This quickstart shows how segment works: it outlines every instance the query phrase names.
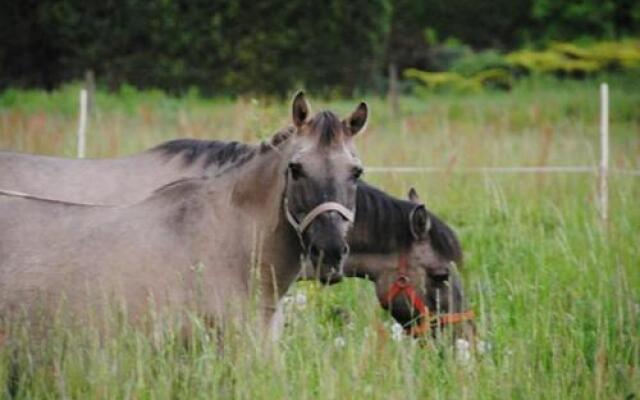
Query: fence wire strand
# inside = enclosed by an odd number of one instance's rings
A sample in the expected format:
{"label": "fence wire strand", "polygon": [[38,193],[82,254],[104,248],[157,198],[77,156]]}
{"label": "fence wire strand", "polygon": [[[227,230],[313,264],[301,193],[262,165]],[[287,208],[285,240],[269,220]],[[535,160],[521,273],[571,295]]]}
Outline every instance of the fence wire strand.
{"label": "fence wire strand", "polygon": [[[599,174],[599,166],[522,166],[492,167],[451,167],[429,166],[393,166],[387,167],[373,166],[366,168],[366,172],[371,173],[500,173],[504,174],[517,173],[575,173],[579,174],[584,173]],[[634,169],[627,169],[613,168],[608,171],[614,174],[634,176],[640,176],[640,170]]]}

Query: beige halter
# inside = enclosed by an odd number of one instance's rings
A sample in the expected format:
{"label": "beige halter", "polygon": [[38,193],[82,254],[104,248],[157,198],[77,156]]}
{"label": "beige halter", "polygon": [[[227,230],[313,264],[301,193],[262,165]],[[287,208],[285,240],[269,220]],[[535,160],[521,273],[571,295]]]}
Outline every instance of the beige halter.
{"label": "beige halter", "polygon": [[314,220],[320,215],[325,212],[332,211],[336,211],[349,222],[353,223],[355,219],[354,211],[353,212],[341,204],[336,202],[325,202],[320,204],[314,208],[308,213],[305,216],[299,223],[291,213],[288,206],[288,200],[286,196],[283,201],[284,211],[287,219],[298,235],[302,245],[305,247],[302,238],[303,233]]}

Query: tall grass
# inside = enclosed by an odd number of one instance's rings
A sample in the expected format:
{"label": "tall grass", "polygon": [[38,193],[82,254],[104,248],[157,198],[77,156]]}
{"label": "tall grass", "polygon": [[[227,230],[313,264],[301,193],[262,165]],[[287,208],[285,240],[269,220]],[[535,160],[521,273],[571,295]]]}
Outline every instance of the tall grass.
{"label": "tall grass", "polygon": [[[491,344],[491,351],[463,363],[446,343],[420,343],[407,339],[394,341],[389,332],[390,319],[378,307],[371,284],[355,279],[326,289],[309,282],[291,289],[308,297],[305,305],[294,302],[287,316],[288,323],[282,339],[268,351],[253,331],[240,329],[226,331],[223,350],[210,331],[196,328],[192,345],[186,347],[178,336],[167,331],[161,340],[125,325],[102,344],[92,332],[60,326],[47,344],[23,343],[17,354],[0,348],[0,379],[8,380],[12,356],[18,360],[19,398],[380,398],[498,398],[629,398],[640,395],[640,180],[619,174],[611,179],[611,218],[608,228],[602,230],[597,219],[594,176],[565,174],[543,176],[517,175],[445,174],[369,174],[366,179],[398,196],[414,185],[429,207],[453,225],[459,233],[467,257],[462,272],[472,307],[477,313],[480,335]],[[441,165],[450,167],[480,165],[595,164],[597,157],[597,82],[529,81],[510,92],[466,95],[442,94],[421,98],[402,98],[402,116],[392,119],[383,100],[371,99],[373,115],[369,130],[357,142],[366,165]],[[130,154],[172,137],[187,136],[253,141],[266,136],[287,122],[288,104],[266,104],[261,101],[202,100],[194,96],[181,99],[127,89],[114,95],[99,92],[89,126],[88,154],[96,157]],[[72,156],[74,152],[76,86],[51,93],[17,91],[0,94],[0,148]],[[640,92],[637,79],[625,80],[611,77],[612,163],[619,168],[640,167]],[[346,114],[356,104],[352,101],[311,102],[316,109],[326,106]]]}

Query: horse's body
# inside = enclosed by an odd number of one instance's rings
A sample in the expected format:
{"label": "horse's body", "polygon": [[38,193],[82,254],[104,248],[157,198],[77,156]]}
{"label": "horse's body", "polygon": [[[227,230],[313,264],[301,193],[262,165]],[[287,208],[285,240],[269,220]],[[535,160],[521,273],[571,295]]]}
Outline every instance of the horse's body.
{"label": "horse's body", "polygon": [[[149,308],[194,310],[209,317],[227,317],[243,309],[250,296],[252,276],[260,276],[259,301],[267,321],[281,296],[298,275],[302,250],[315,249],[309,258],[320,268],[329,267],[324,273],[334,274],[344,260],[350,210],[355,208],[356,176],[351,138],[364,127],[367,115],[366,105],[362,104],[350,118],[341,122],[332,113],[324,112],[310,119],[306,101],[300,93],[294,101],[293,113],[295,129],[249,151],[239,151],[217,177],[183,179],[158,189],[151,196],[136,204],[120,206],[83,205],[36,198],[30,195],[0,194],[0,317],[44,305],[47,311],[53,311],[63,299],[69,308],[78,312],[102,300],[105,294],[123,301],[134,320]],[[303,230],[295,223],[312,214],[313,218]]]}
{"label": "horse's body", "polygon": [[[272,304],[291,283],[298,273],[300,248],[296,237],[282,216],[280,201],[283,185],[281,180],[274,188],[254,186],[260,182],[252,177],[250,187],[258,192],[260,199],[269,199],[267,206],[253,200],[258,198],[257,193],[244,193],[243,181],[193,179],[181,181],[159,190],[148,199],[135,205],[118,207],[87,206],[18,197],[2,196],[0,203],[0,304],[6,308],[28,308],[33,301],[54,305],[64,296],[69,305],[76,308],[101,299],[101,293],[125,299],[130,314],[136,317],[152,302],[161,306],[173,305],[191,308],[196,285],[202,285],[203,298],[198,300],[201,313],[212,316],[221,316],[226,307],[248,299],[250,269],[255,262],[265,278],[275,277],[276,282],[265,282],[265,304]],[[267,183],[282,173],[278,161],[266,159],[255,166]],[[257,248],[263,248],[260,261],[251,259]],[[279,288],[278,294],[269,288]]]}

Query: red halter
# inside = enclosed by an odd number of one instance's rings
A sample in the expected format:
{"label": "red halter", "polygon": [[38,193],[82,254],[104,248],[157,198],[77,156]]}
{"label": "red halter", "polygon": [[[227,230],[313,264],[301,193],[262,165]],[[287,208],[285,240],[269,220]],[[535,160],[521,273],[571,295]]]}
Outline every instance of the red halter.
{"label": "red halter", "polygon": [[451,324],[455,324],[471,320],[475,317],[473,311],[468,311],[460,313],[451,313],[438,315],[431,318],[429,310],[417,292],[408,274],[408,255],[401,253],[398,260],[397,275],[396,279],[385,294],[384,299],[388,307],[399,294],[405,294],[413,307],[417,310],[420,316],[420,324],[416,326],[412,326],[405,329],[406,333],[414,337],[422,336],[430,331],[432,325],[442,327]]}

